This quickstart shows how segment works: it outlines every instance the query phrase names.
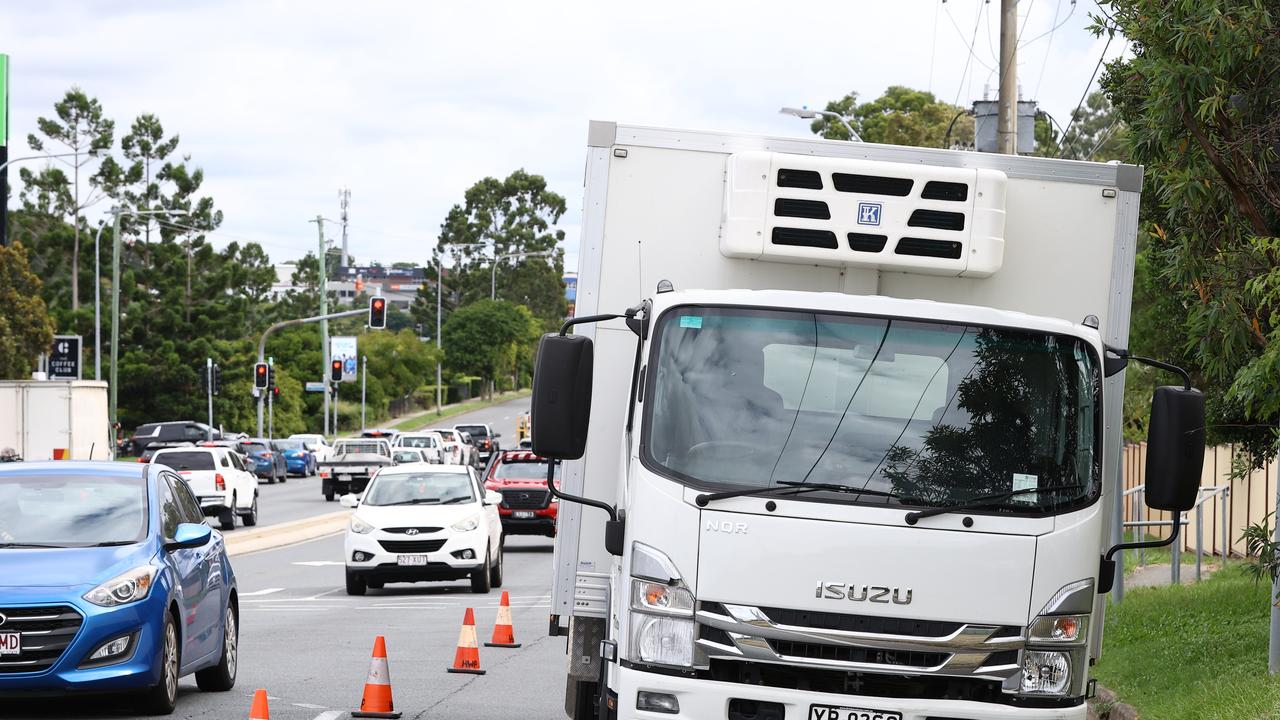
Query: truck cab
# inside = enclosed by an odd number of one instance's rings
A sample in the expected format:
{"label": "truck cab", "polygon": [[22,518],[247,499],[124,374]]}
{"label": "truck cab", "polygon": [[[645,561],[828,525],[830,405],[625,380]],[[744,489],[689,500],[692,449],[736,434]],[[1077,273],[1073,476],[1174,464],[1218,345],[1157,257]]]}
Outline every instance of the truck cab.
{"label": "truck cab", "polygon": [[[1100,651],[1107,592],[1117,571],[1120,412],[1140,172],[1120,166],[593,123],[589,144],[577,315],[539,345],[532,405],[533,453],[565,462],[558,523],[552,633],[570,635],[566,712],[572,717],[863,720],[966,718],[1084,719],[1092,688],[1087,668]],[[1189,508],[1203,434],[1203,398],[1186,383],[1157,389],[1153,407],[1154,507]]]}

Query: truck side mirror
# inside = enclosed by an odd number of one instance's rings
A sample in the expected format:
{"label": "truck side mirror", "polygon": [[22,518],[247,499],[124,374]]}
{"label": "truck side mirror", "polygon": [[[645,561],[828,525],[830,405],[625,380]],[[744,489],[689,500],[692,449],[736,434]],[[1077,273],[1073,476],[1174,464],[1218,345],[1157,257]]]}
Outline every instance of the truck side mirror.
{"label": "truck side mirror", "polygon": [[567,460],[580,459],[584,454],[588,431],[593,374],[593,344],[589,338],[577,335],[546,334],[541,340],[536,358],[531,407],[532,449],[535,454],[544,458]]}
{"label": "truck side mirror", "polygon": [[1154,509],[1178,512],[1187,511],[1194,507],[1200,484],[1204,455],[1205,433],[1205,402],[1203,394],[1196,389],[1173,386],[1162,386],[1155,389],[1152,402],[1148,438],[1145,495],[1147,505]]}

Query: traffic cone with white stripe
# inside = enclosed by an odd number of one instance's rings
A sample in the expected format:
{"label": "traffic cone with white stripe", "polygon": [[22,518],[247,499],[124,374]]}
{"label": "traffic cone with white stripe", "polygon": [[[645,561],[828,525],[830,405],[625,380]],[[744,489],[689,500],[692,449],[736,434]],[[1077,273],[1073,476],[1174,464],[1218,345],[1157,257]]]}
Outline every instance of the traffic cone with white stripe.
{"label": "traffic cone with white stripe", "polygon": [[255,693],[253,699],[249,716],[249,720],[270,720],[270,715],[267,695],[265,689],[258,689]]}
{"label": "traffic cone with white stripe", "polygon": [[380,635],[376,637],[368,676],[364,688],[360,710],[350,712],[352,718],[401,718],[401,713],[394,711],[388,663],[384,637]]}
{"label": "traffic cone with white stripe", "polygon": [[473,608],[467,608],[464,617],[454,661],[453,666],[446,670],[451,673],[463,673],[479,675],[485,674],[480,665],[477,637]]}
{"label": "traffic cone with white stripe", "polygon": [[508,592],[503,590],[491,641],[485,643],[485,647],[519,648],[520,644],[515,642]]}

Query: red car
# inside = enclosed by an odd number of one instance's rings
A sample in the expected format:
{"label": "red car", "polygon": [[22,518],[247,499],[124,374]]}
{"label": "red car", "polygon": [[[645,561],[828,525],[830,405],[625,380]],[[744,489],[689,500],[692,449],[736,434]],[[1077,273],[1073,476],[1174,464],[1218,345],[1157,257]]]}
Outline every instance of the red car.
{"label": "red car", "polygon": [[[504,535],[513,534],[542,535],[555,538],[558,502],[546,488],[547,460],[527,451],[507,451],[501,453],[490,466],[485,481],[486,488],[502,493],[504,499],[498,508]],[[557,462],[555,479],[556,487],[559,490],[560,466]]]}

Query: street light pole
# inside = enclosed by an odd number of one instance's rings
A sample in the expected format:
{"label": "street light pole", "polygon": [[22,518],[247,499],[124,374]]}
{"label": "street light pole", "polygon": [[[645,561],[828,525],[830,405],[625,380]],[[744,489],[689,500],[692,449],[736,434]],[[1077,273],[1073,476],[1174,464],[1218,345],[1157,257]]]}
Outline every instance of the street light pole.
{"label": "street light pole", "polygon": [[853,128],[846,117],[835,112],[827,111],[811,110],[807,108],[803,108],[783,107],[778,111],[782,114],[790,115],[804,119],[812,119],[819,116],[833,119],[841,123],[849,134],[851,141],[858,142],[862,142],[862,138],[858,134]]}

